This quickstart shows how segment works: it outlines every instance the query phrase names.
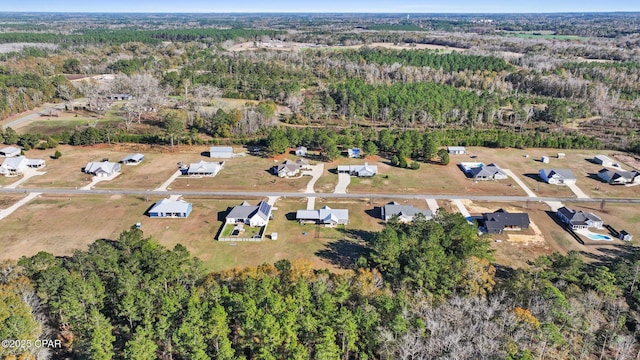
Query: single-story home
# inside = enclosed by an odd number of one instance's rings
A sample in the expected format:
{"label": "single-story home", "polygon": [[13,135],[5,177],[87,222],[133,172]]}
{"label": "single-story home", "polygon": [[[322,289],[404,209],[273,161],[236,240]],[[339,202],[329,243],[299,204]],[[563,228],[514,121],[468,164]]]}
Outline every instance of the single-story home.
{"label": "single-story home", "polygon": [[85,166],[83,170],[85,173],[100,177],[107,177],[113,175],[121,171],[121,164],[107,161],[103,161],[101,162],[90,162]]}
{"label": "single-story home", "polygon": [[465,173],[465,174],[475,180],[500,180],[505,179],[508,177],[506,173],[496,165],[492,163],[493,164],[486,165],[483,163],[468,163],[464,162],[459,164]]}
{"label": "single-story home", "polygon": [[26,157],[22,156],[6,158],[0,167],[0,174],[7,176],[14,176],[22,174],[25,168],[27,168],[27,161]]}
{"label": "single-story home", "polygon": [[209,162],[201,161],[196,163],[191,163],[186,171],[186,175],[193,176],[214,176],[218,174],[220,170],[224,167],[224,162]]}
{"label": "single-story home", "polygon": [[272,207],[265,201],[261,201],[255,206],[251,205],[245,201],[237,206],[233,207],[226,217],[226,224],[235,224],[242,223],[246,225],[257,227],[266,226],[271,216]]}
{"label": "single-story home", "polygon": [[360,158],[361,156],[361,149],[359,148],[351,148],[347,150],[348,157],[351,158]]}
{"label": "single-story home", "polygon": [[364,165],[342,165],[337,168],[338,173],[347,173],[353,176],[364,177],[370,177],[376,175],[378,172],[378,167],[374,165],[369,165],[366,161]]}
{"label": "single-story home", "polygon": [[557,210],[557,214],[561,221],[569,226],[572,230],[581,229],[585,229],[593,227],[599,229],[603,228],[603,220],[595,214],[591,213],[586,213],[582,211],[577,211],[569,209],[565,207],[562,207]]}
{"label": "single-story home", "polygon": [[307,156],[307,148],[303,146],[300,146],[295,149],[295,155],[298,156],[304,157]]}
{"label": "single-story home", "polygon": [[618,239],[619,238],[624,241],[631,241],[633,237],[632,234],[631,234],[624,230],[621,230],[618,235]]}
{"label": "single-story home", "polygon": [[607,169],[603,169],[598,172],[598,177],[605,182],[614,185],[621,184],[627,184],[640,183],[640,172],[636,171],[616,171]]}
{"label": "single-story home", "polygon": [[214,146],[209,148],[209,157],[212,158],[230,158],[234,157],[233,147],[221,146]]}
{"label": "single-story home", "polygon": [[449,146],[448,145],[447,150],[450,155],[461,155],[466,154],[466,148],[462,146]]}
{"label": "single-story home", "polygon": [[613,166],[615,162],[610,158],[605,155],[603,155],[599,154],[594,157],[593,162],[604,166],[609,167]]}
{"label": "single-story home", "polygon": [[106,97],[110,100],[122,101],[123,100],[132,100],[133,98],[134,97],[130,94],[111,94]]}
{"label": "single-story home", "polygon": [[13,157],[20,156],[21,154],[21,149],[16,147],[11,146],[7,146],[7,147],[0,149],[0,157]]}
{"label": "single-story home", "polygon": [[394,201],[386,204],[381,208],[381,217],[384,221],[388,221],[395,216],[398,216],[398,221],[406,223],[412,222],[416,215],[421,214],[427,219],[431,219],[433,215],[431,211],[422,209],[409,205],[402,205]]}
{"label": "single-story home", "polygon": [[134,153],[136,154],[132,154],[128,155],[120,161],[122,163],[128,165],[136,165],[140,163],[144,160],[144,155],[139,153]]}
{"label": "single-story home", "polygon": [[346,225],[349,220],[348,209],[333,209],[327,206],[324,206],[318,210],[298,210],[296,213],[296,219],[301,223],[312,223],[323,224],[327,226]]}
{"label": "single-story home", "polygon": [[272,167],[272,173],[280,177],[291,177],[299,175],[302,169],[308,168],[309,162],[305,160],[301,159],[296,160],[295,162],[288,159],[282,163]]}
{"label": "single-story home", "polygon": [[503,209],[500,209],[491,213],[483,213],[479,224],[486,229],[487,233],[500,234],[505,230],[518,231],[529,228],[530,220],[527,213],[510,213]]}
{"label": "single-story home", "polygon": [[153,205],[153,207],[149,210],[149,216],[153,218],[184,218],[188,217],[192,210],[192,205],[186,201],[182,200],[163,199]]}
{"label": "single-story home", "polygon": [[575,184],[577,180],[571,170],[567,169],[539,169],[539,175],[542,180],[550,184]]}

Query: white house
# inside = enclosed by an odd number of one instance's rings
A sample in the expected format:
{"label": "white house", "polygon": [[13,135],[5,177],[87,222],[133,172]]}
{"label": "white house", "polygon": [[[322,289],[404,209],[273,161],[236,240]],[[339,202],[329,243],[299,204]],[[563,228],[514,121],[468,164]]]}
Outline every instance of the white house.
{"label": "white house", "polygon": [[539,175],[542,180],[550,184],[575,184],[577,179],[573,174],[571,170],[567,169],[539,169]]}
{"label": "white house", "polygon": [[298,156],[303,157],[307,156],[307,148],[303,146],[300,146],[295,149],[295,155]]}
{"label": "white house", "polygon": [[13,157],[20,156],[21,154],[21,150],[22,149],[11,146],[10,146],[0,149],[0,157]]}
{"label": "white house", "polygon": [[27,159],[23,156],[16,157],[6,158],[0,167],[0,174],[7,176],[14,176],[22,174],[27,167]]}
{"label": "white house", "polygon": [[272,207],[266,201],[260,201],[255,207],[245,201],[239,205],[232,208],[228,215],[226,217],[226,224],[235,224],[242,223],[249,226],[258,227],[266,226],[271,216]]}
{"label": "white house", "polygon": [[405,223],[412,222],[414,218],[417,214],[421,214],[427,219],[432,219],[433,213],[429,210],[425,210],[414,207],[410,205],[402,205],[394,201],[386,204],[381,208],[381,217],[384,221],[388,221],[394,216],[398,215],[398,221]]}
{"label": "white house", "polygon": [[557,214],[561,221],[566,224],[573,230],[581,229],[585,229],[593,227],[599,229],[603,228],[603,220],[595,214],[591,213],[585,213],[581,211],[577,211],[569,209],[565,207],[562,207],[557,210]]}
{"label": "white house", "polygon": [[598,177],[605,182],[613,185],[634,184],[640,183],[640,172],[636,171],[616,171],[605,169],[603,169],[598,172]]}
{"label": "white house", "polygon": [[186,175],[193,176],[216,176],[219,172],[224,166],[224,162],[209,162],[202,161],[195,163],[191,163],[186,171]]}
{"label": "white house", "polygon": [[447,150],[450,155],[462,155],[466,153],[466,148],[462,146],[449,146],[448,145]]}
{"label": "white house", "polygon": [[135,153],[137,154],[132,154],[128,155],[120,161],[122,163],[128,165],[137,165],[143,161],[144,159],[144,155],[139,153]]}
{"label": "white house", "polygon": [[506,179],[508,176],[501,168],[494,164],[485,165],[484,163],[472,163],[464,162],[459,164],[460,166],[467,176],[471,177],[475,180],[499,180]]}
{"label": "white house", "polygon": [[281,177],[291,177],[299,175],[302,169],[308,168],[309,162],[305,160],[299,159],[294,162],[288,159],[282,163],[273,167],[272,169],[272,173]]}
{"label": "white house", "polygon": [[192,205],[186,201],[182,200],[163,199],[153,205],[153,207],[149,210],[149,216],[153,218],[184,218],[188,217],[192,210]]}
{"label": "white house", "polygon": [[234,155],[233,149],[232,147],[220,146],[212,146],[214,147],[210,147],[209,153],[209,157],[212,158],[232,158]]}
{"label": "white house", "polygon": [[374,165],[369,165],[366,161],[364,165],[350,165],[338,166],[337,170],[339,174],[340,173],[347,173],[353,176],[364,177],[370,177],[376,175],[378,172],[378,168]]}
{"label": "white house", "polygon": [[604,155],[598,154],[600,155],[596,155],[593,160],[594,163],[602,165],[606,167],[610,167],[613,166],[614,162],[612,159]]}
{"label": "white house", "polygon": [[351,158],[360,158],[361,156],[361,149],[359,148],[351,148],[347,150],[348,157]]}
{"label": "white house", "polygon": [[89,162],[85,167],[83,171],[88,174],[90,174],[99,177],[107,177],[113,175],[121,171],[121,165],[118,163],[104,161],[102,162]]}
{"label": "white house", "polygon": [[318,210],[298,210],[296,213],[296,219],[301,223],[314,223],[323,224],[327,226],[346,225],[349,220],[348,209],[333,209],[327,206],[324,206]]}

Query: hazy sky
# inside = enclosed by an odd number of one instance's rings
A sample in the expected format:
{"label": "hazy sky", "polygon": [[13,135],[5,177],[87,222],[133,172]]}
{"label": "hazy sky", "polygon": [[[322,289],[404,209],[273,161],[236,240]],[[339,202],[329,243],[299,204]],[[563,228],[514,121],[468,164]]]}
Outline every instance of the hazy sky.
{"label": "hazy sky", "polygon": [[322,1],[286,0],[239,0],[233,1],[205,0],[62,0],[1,0],[0,11],[35,11],[58,12],[233,12],[381,12],[404,13],[462,13],[557,12],[593,12],[616,11],[640,11],[640,0],[616,0],[612,1],[592,0],[531,0],[527,1],[509,0],[441,0],[437,1],[423,0],[326,0]]}

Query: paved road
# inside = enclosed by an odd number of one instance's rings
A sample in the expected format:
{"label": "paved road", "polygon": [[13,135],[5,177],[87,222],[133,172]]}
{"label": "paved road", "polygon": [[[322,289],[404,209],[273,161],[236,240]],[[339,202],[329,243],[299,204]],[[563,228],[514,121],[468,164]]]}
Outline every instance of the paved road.
{"label": "paved road", "polygon": [[[387,193],[375,194],[363,193],[359,194],[355,193],[338,194],[334,193],[318,193],[310,194],[299,192],[240,191],[163,191],[141,190],[117,190],[95,189],[90,190],[50,188],[26,188],[14,189],[0,188],[0,193],[38,193],[54,195],[86,195],[90,194],[99,195],[135,195],[142,196],[147,195],[165,197],[169,195],[225,197],[266,197],[270,196],[300,198],[314,197],[329,198],[360,199],[364,198],[383,199],[393,198],[402,199],[418,199],[425,200],[429,198],[439,200],[448,200],[465,199],[478,201],[522,202],[526,201],[545,202],[552,201],[590,203],[600,203],[603,198],[594,198],[582,199],[574,198],[511,196],[488,196],[449,194],[425,194]],[[604,198],[608,203],[617,203],[640,204],[640,198]]]}
{"label": "paved road", "polygon": [[64,108],[64,104],[45,104],[37,108],[29,111],[30,113],[13,120],[7,123],[2,125],[3,129],[10,127],[14,128],[27,122],[31,121],[40,116],[40,112],[44,109],[51,107],[55,108],[59,110]]}

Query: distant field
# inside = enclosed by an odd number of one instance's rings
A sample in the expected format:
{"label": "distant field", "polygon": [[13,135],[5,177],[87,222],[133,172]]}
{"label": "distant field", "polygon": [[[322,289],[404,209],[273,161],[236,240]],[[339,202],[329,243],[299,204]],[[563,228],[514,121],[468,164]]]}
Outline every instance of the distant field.
{"label": "distant field", "polygon": [[587,40],[588,38],[580,36],[570,35],[557,35],[551,31],[529,32],[511,32],[505,31],[504,34],[521,38],[532,38],[563,40]]}

